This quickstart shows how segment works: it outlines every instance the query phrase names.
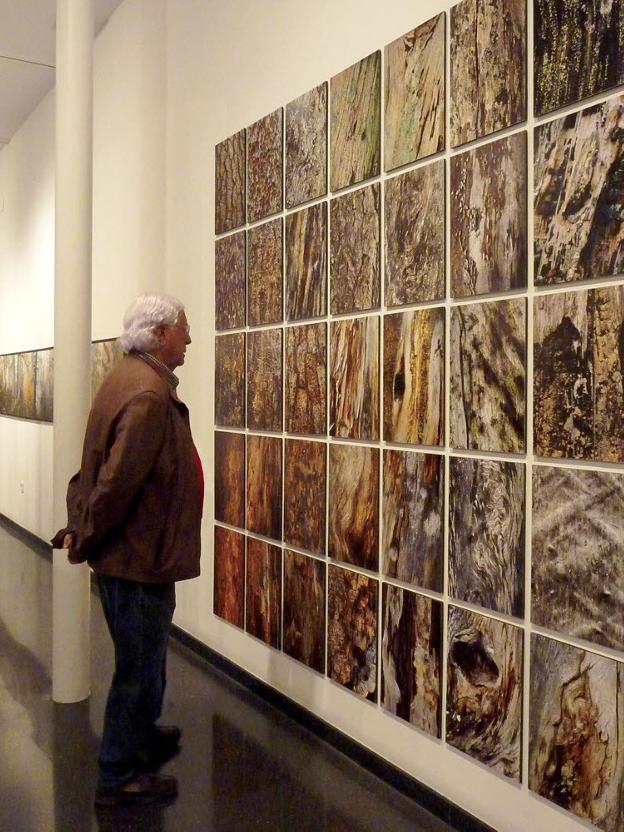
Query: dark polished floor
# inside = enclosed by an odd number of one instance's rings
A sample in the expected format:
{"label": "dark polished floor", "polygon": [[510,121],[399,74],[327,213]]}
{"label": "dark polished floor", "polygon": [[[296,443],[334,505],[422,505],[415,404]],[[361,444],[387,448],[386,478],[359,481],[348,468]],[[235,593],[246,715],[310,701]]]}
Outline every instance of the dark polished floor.
{"label": "dark polished floor", "polygon": [[62,706],[51,703],[51,564],[35,546],[0,520],[0,805],[0,832],[80,832],[90,830],[169,832],[271,830],[275,832],[420,832],[442,832],[450,828],[305,729],[173,641],[169,653],[169,680],[163,721],[179,724],[184,732],[182,752],[163,769],[179,778],[180,792],[177,802],[163,810],[110,810],[96,815],[93,807],[98,741],[105,697],[112,666],[112,653],[98,599],[93,599],[92,632],[93,694],[88,702]]}

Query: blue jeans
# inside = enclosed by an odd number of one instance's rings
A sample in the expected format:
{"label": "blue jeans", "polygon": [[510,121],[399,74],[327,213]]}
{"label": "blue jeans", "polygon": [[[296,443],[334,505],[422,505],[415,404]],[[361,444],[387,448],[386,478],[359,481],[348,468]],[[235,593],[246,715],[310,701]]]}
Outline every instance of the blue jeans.
{"label": "blue jeans", "polygon": [[155,724],[161,713],[166,679],[166,656],[168,635],[175,607],[175,584],[144,583],[106,576],[97,575],[102,605],[115,650],[115,669],[107,701],[99,762],[99,787],[116,788],[131,780],[137,775],[136,754],[148,745]]}

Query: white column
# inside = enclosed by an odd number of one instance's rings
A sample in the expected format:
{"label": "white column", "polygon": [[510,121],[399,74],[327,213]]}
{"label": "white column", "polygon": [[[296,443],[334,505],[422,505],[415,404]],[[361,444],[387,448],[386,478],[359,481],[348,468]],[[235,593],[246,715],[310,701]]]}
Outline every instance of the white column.
{"label": "white column", "polygon": [[[55,528],[62,528],[66,522],[65,492],[69,478],[79,469],[82,443],[90,402],[91,282],[92,238],[93,6],[93,0],[57,0],[56,43],[55,303],[54,432],[54,508]],[[73,566],[68,563],[66,550],[54,550],[53,564],[53,701],[61,703],[77,702],[87,698],[90,692],[90,611],[89,570],[86,565]]]}

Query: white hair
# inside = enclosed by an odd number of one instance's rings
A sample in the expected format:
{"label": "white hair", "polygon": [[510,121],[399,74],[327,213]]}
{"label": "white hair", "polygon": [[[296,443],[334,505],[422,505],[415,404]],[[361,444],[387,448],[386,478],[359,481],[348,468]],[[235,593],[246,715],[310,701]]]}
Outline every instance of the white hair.
{"label": "white hair", "polygon": [[125,354],[134,349],[146,352],[157,349],[159,345],[158,339],[152,330],[160,324],[174,325],[184,308],[183,304],[177,299],[165,294],[150,293],[139,296],[126,310],[123,320],[123,332],[117,342]]}

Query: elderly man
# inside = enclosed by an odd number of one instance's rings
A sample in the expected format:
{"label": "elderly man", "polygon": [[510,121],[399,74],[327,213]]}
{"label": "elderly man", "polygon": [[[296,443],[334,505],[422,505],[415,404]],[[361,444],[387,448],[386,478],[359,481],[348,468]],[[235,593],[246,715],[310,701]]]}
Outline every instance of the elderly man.
{"label": "elderly man", "polygon": [[156,769],[176,751],[181,734],[177,726],[158,726],[164,694],[167,640],[175,605],[175,582],[196,577],[200,570],[200,526],[203,496],[201,464],[192,439],[187,408],[176,395],[178,380],[173,371],[184,363],[186,348],[191,342],[190,331],[182,303],[168,296],[152,294],[139,297],[124,314],[124,330],[119,342],[126,356],[104,381],[91,407],[84,442],[81,470],[70,482],[68,493],[68,526],[57,534],[52,544],[68,549],[71,563],[88,562],[96,574],[104,613],[115,648],[115,670],[107,702],[99,763],[100,773],[95,802],[98,806],[171,800],[177,794],[176,778],[155,774]]}

